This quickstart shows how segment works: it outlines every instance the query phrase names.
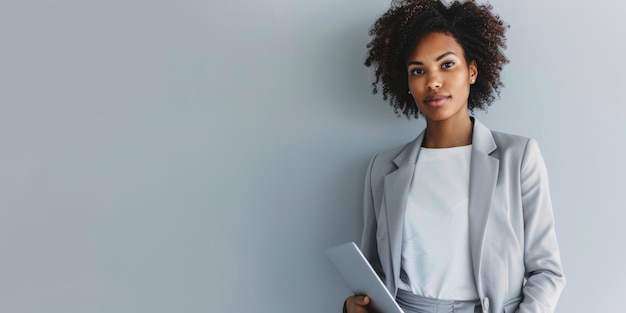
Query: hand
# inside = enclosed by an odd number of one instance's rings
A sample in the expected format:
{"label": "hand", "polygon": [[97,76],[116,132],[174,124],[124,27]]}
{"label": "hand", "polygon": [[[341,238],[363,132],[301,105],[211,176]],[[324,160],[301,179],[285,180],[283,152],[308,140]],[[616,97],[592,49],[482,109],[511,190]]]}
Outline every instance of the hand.
{"label": "hand", "polygon": [[370,298],[367,296],[351,296],[346,299],[345,304],[346,310],[347,308],[347,313],[369,313],[367,306],[370,302]]}

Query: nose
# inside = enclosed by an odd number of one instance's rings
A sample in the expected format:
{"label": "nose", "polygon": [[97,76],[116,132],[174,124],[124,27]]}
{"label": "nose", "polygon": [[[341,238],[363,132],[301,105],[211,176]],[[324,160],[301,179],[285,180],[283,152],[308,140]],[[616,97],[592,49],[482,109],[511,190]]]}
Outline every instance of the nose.
{"label": "nose", "polygon": [[427,84],[427,88],[430,90],[434,90],[439,89],[442,85],[442,80],[440,76],[435,74],[430,74],[428,77]]}

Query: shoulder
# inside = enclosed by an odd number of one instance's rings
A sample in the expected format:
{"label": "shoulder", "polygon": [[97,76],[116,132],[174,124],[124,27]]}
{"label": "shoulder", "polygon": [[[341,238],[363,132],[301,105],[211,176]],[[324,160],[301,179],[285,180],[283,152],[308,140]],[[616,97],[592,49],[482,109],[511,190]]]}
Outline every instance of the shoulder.
{"label": "shoulder", "polygon": [[382,164],[393,163],[393,160],[399,156],[406,148],[410,143],[407,143],[400,146],[378,153],[374,155],[372,161],[377,164]]}
{"label": "shoulder", "polygon": [[476,119],[474,119],[473,145],[476,150],[486,153],[493,157],[499,158],[499,156],[504,156],[512,154],[515,155],[523,154],[527,144],[533,140],[528,137],[512,134],[494,130],[491,129],[481,123]]}
{"label": "shoulder", "polygon": [[407,143],[400,146],[375,154],[372,158],[370,164],[370,169],[372,176],[377,176],[384,175],[392,171],[396,168],[394,161],[411,143]]}
{"label": "shoulder", "polygon": [[534,138],[501,132],[499,131],[491,131],[495,143],[497,148],[492,154],[494,157],[498,158],[501,162],[505,162],[509,164],[517,164],[515,167],[523,168],[528,166],[533,167],[543,163],[543,158],[537,142]]}
{"label": "shoulder", "polygon": [[415,162],[417,152],[420,145],[421,145],[422,135],[420,134],[417,138],[405,144],[379,153],[373,156],[371,160],[369,170],[372,177],[381,177],[398,169],[398,165]]}
{"label": "shoulder", "polygon": [[526,146],[532,139],[528,137],[497,131],[491,130],[492,135],[498,149],[502,149],[509,150],[511,149],[516,150],[524,150]]}

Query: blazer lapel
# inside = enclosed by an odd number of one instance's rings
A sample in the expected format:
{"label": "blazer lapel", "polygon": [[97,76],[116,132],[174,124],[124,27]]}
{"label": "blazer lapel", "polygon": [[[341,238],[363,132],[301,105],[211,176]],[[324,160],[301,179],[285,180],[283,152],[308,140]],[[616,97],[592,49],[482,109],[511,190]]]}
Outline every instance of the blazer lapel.
{"label": "blazer lapel", "polygon": [[486,224],[491,209],[491,205],[497,181],[498,173],[499,160],[488,155],[496,149],[496,145],[490,130],[475,119],[474,124],[472,148],[470,167],[469,213],[469,234],[471,254],[475,278],[478,290],[482,290],[480,278],[482,249]]}
{"label": "blazer lapel", "polygon": [[417,159],[424,135],[424,130],[416,139],[408,144],[404,148],[393,161],[397,168],[396,170],[386,175],[384,179],[384,209],[386,210],[387,222],[387,229],[389,237],[389,246],[394,278],[398,278],[400,273],[402,245],[402,238],[405,208],[409,190],[413,176]]}
{"label": "blazer lapel", "polygon": [[[481,256],[486,222],[491,208],[491,204],[497,181],[499,160],[488,155],[496,149],[496,145],[490,130],[479,122],[474,119],[473,139],[470,166],[469,215],[469,236],[471,253],[475,278],[478,290],[481,290],[480,272]],[[399,278],[401,265],[402,238],[405,208],[408,194],[414,173],[417,159],[425,132],[423,130],[418,137],[404,148],[393,161],[398,168],[384,177],[384,204],[381,208],[387,216],[387,225],[379,225],[387,228],[392,266],[394,281]]]}

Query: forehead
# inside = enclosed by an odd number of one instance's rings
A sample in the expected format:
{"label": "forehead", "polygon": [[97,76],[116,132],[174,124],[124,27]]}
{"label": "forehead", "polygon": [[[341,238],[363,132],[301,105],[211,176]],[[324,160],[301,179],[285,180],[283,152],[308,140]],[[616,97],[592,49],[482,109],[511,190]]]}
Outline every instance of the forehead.
{"label": "forehead", "polygon": [[436,58],[446,52],[453,52],[459,57],[463,57],[463,50],[454,37],[445,33],[437,32],[431,32],[421,37],[414,46],[408,57],[409,60],[420,60],[429,61]]}

